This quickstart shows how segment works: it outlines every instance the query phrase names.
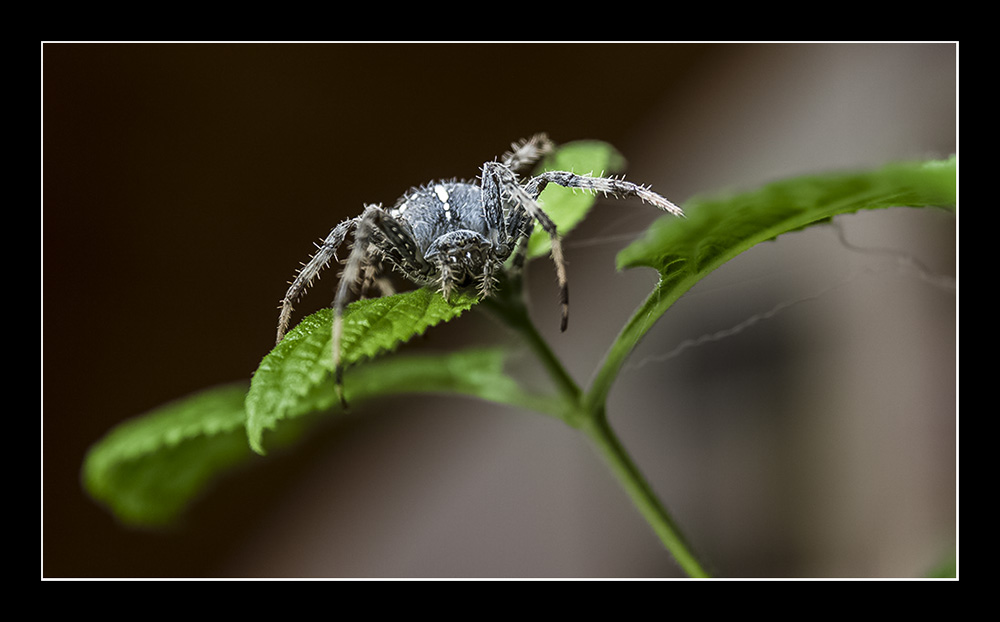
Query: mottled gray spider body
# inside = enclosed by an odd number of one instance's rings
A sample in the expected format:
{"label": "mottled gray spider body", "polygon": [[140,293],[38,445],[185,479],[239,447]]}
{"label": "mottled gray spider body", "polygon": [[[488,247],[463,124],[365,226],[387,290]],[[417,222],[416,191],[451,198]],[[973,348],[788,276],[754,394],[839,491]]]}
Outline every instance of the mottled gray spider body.
{"label": "mottled gray spider body", "polygon": [[521,183],[516,174],[551,151],[554,145],[543,133],[516,144],[501,160],[484,163],[477,182],[443,181],[412,189],[387,210],[378,205],[367,205],[361,215],[337,224],[292,282],[282,302],[276,338],[280,342],[289,325],[293,305],[313,279],[329,264],[349,233],[353,232],[353,246],[345,263],[333,305],[333,358],[338,394],[341,386],[340,344],[342,331],[342,315],[352,288],[360,284],[363,292],[373,285],[385,292],[391,291],[379,273],[385,263],[419,286],[436,286],[447,299],[453,290],[474,285],[482,296],[491,296],[498,273],[512,256],[511,271],[520,271],[533,225],[536,221],[551,238],[551,252],[560,291],[562,331],[566,329],[568,314],[568,286],[559,235],[555,225],[536,202],[539,195],[548,183],[623,197],[632,195],[678,216],[682,211],[668,200],[642,186],[621,179],[590,176],[561,171],[546,171]]}

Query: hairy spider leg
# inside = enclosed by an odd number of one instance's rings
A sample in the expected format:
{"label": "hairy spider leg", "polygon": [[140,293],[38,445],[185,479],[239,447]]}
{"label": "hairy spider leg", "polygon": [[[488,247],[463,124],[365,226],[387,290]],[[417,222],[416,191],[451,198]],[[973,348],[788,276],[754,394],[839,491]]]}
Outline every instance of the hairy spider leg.
{"label": "hairy spider leg", "polygon": [[[499,256],[506,258],[513,250],[513,256],[507,276],[514,280],[518,280],[523,272],[530,236],[534,228],[534,219],[524,210],[512,210],[505,224],[506,239]],[[544,133],[539,133],[528,139],[513,143],[511,151],[504,154],[503,163],[515,172],[534,164],[555,149],[555,143]],[[510,249],[511,244],[516,245],[514,249]]]}
{"label": "hairy spider leg", "polygon": [[533,164],[546,155],[554,150],[555,144],[543,133],[539,133],[526,140],[516,142],[511,145],[512,150],[504,154],[502,161],[504,165],[515,171],[519,171],[525,167]]}
{"label": "hairy spider leg", "polygon": [[377,259],[373,259],[364,264],[363,269],[362,284],[359,290],[359,298],[369,298],[369,291],[374,288],[377,292],[377,297],[384,297],[392,295],[396,293],[395,288],[389,279],[384,276],[383,262]]}
{"label": "hairy spider leg", "polygon": [[[518,280],[522,274],[530,237],[533,230],[534,220],[523,210],[514,210],[505,222],[506,239],[499,256],[505,258],[513,251],[513,257],[507,275],[513,280]],[[555,149],[555,143],[544,133],[538,133],[531,137],[512,144],[512,150],[503,155],[503,164],[516,172],[536,163]],[[515,245],[514,249],[509,248],[511,244]]]}
{"label": "hairy spider leg", "polygon": [[341,362],[341,346],[343,327],[343,310],[350,293],[350,289],[360,276],[362,263],[367,255],[371,228],[381,211],[377,206],[367,205],[354,230],[354,237],[351,250],[340,278],[333,305],[334,313],[331,332],[332,336],[331,343],[333,368],[335,375],[335,390],[341,404],[346,410],[347,404],[343,392],[343,370]]}
{"label": "hairy spider leg", "polygon": [[535,200],[550,182],[568,188],[575,188],[598,192],[619,198],[632,196],[640,199],[662,210],[677,216],[684,216],[683,210],[665,198],[652,191],[648,187],[629,182],[623,179],[615,178],[596,177],[588,175],[581,175],[564,171],[546,171],[531,179],[524,186],[524,190]]}
{"label": "hairy spider leg", "polygon": [[276,339],[276,344],[280,342],[287,331],[294,303],[301,297],[314,278],[318,278],[319,274],[331,261],[336,259],[336,252],[344,240],[349,230],[356,224],[357,218],[351,218],[335,226],[319,246],[318,249],[308,262],[301,267],[286,293],[281,303]]}
{"label": "hairy spider leg", "polygon": [[[498,205],[504,195],[508,196],[515,207],[513,212],[508,216],[508,220],[519,217],[518,212],[523,209],[533,219],[538,222],[550,237],[552,259],[555,266],[560,295],[561,320],[560,325],[561,331],[565,331],[568,324],[568,286],[566,268],[558,231],[554,223],[540,207],[532,196],[521,187],[512,171],[501,163],[488,162],[483,166],[482,189],[485,204],[493,200],[486,197],[495,197]],[[522,230],[531,231],[527,226]]]}
{"label": "hairy spider leg", "polygon": [[434,267],[424,256],[410,229],[403,222],[384,210],[379,209],[373,222],[376,226],[373,241],[375,252],[368,255],[377,254],[388,259],[390,263],[411,281],[420,285],[424,285],[430,282]]}
{"label": "hairy spider leg", "polygon": [[518,210],[510,215],[506,226],[509,239],[516,241],[516,247],[512,254],[511,264],[508,274],[514,280],[519,279],[523,271],[530,238],[534,228],[534,221],[524,210]]}
{"label": "hairy spider leg", "polygon": [[357,220],[351,251],[345,264],[333,303],[334,313],[331,332],[332,359],[335,377],[335,390],[343,408],[348,408],[343,391],[343,369],[341,351],[343,332],[343,311],[350,296],[351,287],[363,277],[363,268],[375,257],[386,256],[413,279],[417,279],[426,274],[430,266],[423,257],[414,240],[398,221],[388,214],[378,205],[366,205],[364,212]]}
{"label": "hairy spider leg", "polygon": [[[517,187],[528,196],[524,206],[531,211],[531,205],[537,206],[537,199],[548,183],[554,183],[563,187],[576,188],[609,194],[616,197],[634,196],[662,210],[677,216],[684,216],[683,211],[673,203],[646,187],[617,178],[596,177],[588,175],[581,175],[564,171],[546,171],[531,179],[522,187]],[[555,244],[557,237],[550,232],[553,239],[552,255],[558,266],[563,266],[562,283],[565,283],[565,265],[562,255],[561,247]],[[568,293],[563,285],[562,293],[563,311],[562,330],[565,330],[568,311]],[[545,220],[534,214],[535,218],[545,227],[548,218],[538,209]],[[548,220],[553,232],[555,226]],[[523,262],[523,257],[518,260]]]}

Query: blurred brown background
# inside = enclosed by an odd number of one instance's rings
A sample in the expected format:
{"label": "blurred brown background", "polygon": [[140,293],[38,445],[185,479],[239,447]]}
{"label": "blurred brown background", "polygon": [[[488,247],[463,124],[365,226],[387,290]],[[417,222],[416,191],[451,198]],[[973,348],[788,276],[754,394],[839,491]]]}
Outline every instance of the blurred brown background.
{"label": "blurred brown background", "polygon": [[[469,177],[516,139],[544,130],[559,142],[593,137],[614,143],[629,160],[628,176],[679,202],[703,191],[750,187],[789,175],[880,164],[889,160],[947,156],[957,148],[956,50],[953,44],[710,45],[45,44],[43,51],[42,368],[42,574],[49,577],[672,577],[678,569],[582,436],[551,419],[466,400],[422,398],[379,403],[320,433],[294,452],[268,457],[222,481],[175,529],[157,533],[125,529],[81,492],[79,470],[85,450],[115,424],[189,392],[249,376],[272,345],[278,305],[291,274],[332,226],[372,202],[390,203],[408,187],[441,177]],[[855,215],[760,246],[724,266],[680,301],[641,344],[610,397],[610,421],[705,560],[721,576],[920,576],[954,548],[956,533],[956,229],[953,215],[900,209]],[[585,384],[604,351],[656,279],[651,271],[614,272],[614,253],[656,216],[647,205],[610,200],[567,240],[572,300],[570,329],[560,336],[550,265],[532,265],[530,285],[535,320],[579,381]],[[431,333],[419,348],[502,338],[489,318],[474,314]],[[335,279],[327,275],[297,309],[297,318],[330,303]],[[743,332],[666,358],[680,343],[751,321]]]}

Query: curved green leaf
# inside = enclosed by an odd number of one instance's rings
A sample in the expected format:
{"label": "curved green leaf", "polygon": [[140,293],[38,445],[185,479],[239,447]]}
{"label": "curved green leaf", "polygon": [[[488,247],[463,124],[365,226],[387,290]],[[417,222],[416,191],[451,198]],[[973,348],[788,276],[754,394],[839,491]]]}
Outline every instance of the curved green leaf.
{"label": "curved green leaf", "polygon": [[668,279],[691,277],[696,281],[718,266],[758,243],[844,213],[895,206],[955,208],[956,162],[951,160],[892,164],[874,171],[808,176],[779,181],[750,192],[712,197],[696,197],[685,205],[686,219],[659,218],[642,237],[620,252],[617,259],[619,269],[641,266],[653,267]]}
{"label": "curved green leaf", "polygon": [[[162,526],[171,523],[214,480],[255,457],[246,439],[244,402],[248,383],[240,382],[212,388],[181,399],[118,425],[88,450],[81,477],[86,491],[124,523],[135,526]],[[345,371],[345,388],[356,405],[374,397],[403,394],[432,393],[466,395],[494,402],[555,414],[560,406],[554,399],[528,395],[504,371],[507,353],[500,349],[477,349],[452,353],[389,357],[363,363]],[[340,410],[331,380],[313,385],[298,402],[298,411],[286,413],[286,420],[271,422],[274,432],[268,435],[268,447],[289,445],[315,420],[305,414]]]}
{"label": "curved green leaf", "polygon": [[654,290],[623,330],[610,350],[588,393],[589,403],[602,403],[624,360],[641,338],[676,300],[707,274],[754,245],[813,224],[826,222],[833,216],[862,210],[897,206],[916,207],[938,207],[952,211],[956,208],[957,162],[953,157],[947,160],[893,164],[871,171],[804,176],[773,183],[751,192],[693,199],[684,206],[686,218],[665,217],[656,221],[642,237],[619,253],[617,263],[619,269],[643,266],[655,268],[661,276]]}
{"label": "curved green leaf", "polygon": [[162,525],[171,521],[204,486],[215,475],[247,459],[252,455],[246,441],[243,404],[248,383],[242,382],[213,388],[165,405],[149,413],[121,423],[88,450],[82,470],[84,488],[96,500],[107,506],[122,522],[134,525]]}
{"label": "curved green leaf", "polygon": [[[246,426],[251,445],[256,452],[263,453],[261,439],[264,429],[272,429],[278,420],[307,412],[312,407],[312,395],[317,387],[324,384],[332,386],[332,310],[324,309],[304,319],[264,358],[254,375],[246,401]],[[343,315],[342,362],[345,367],[360,360],[391,350],[434,325],[454,318],[470,308],[476,301],[475,294],[467,292],[453,295],[450,302],[427,287],[418,290],[382,298],[361,300],[347,306]],[[351,400],[351,388],[345,377],[345,396]]]}

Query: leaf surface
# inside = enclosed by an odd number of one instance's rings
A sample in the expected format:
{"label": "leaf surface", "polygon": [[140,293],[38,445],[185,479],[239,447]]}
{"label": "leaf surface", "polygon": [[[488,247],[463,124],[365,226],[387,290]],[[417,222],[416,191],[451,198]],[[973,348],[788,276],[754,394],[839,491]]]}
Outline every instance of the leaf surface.
{"label": "leaf surface", "polygon": [[[277,420],[309,411],[314,390],[321,385],[333,386],[332,338],[331,334],[333,310],[324,309],[307,317],[288,334],[262,361],[254,375],[246,401],[246,425],[251,447],[260,454],[264,452],[261,440],[264,429],[273,429]],[[343,316],[342,361],[345,368],[353,363],[392,350],[430,327],[454,318],[470,308],[476,301],[475,294],[467,292],[455,294],[449,302],[427,287],[418,290],[381,298],[361,300],[347,306]],[[351,401],[353,391],[345,377],[345,396]]]}
{"label": "leaf surface", "polygon": [[124,523],[135,525],[163,525],[169,523],[215,475],[247,459],[252,455],[246,441],[243,404],[248,384],[241,382],[212,388],[162,406],[151,412],[121,423],[90,448],[85,458],[82,473],[83,486],[93,498],[105,505]]}
{"label": "leaf surface", "polygon": [[[255,458],[245,432],[247,383],[241,382],[211,388],[181,399],[120,424],[91,447],[83,463],[82,478],[86,491],[125,524],[150,527],[171,524],[212,481]],[[354,405],[376,397],[404,394],[440,394],[463,395],[543,412],[554,412],[559,406],[546,398],[527,395],[504,371],[507,354],[501,349],[476,349],[444,354],[404,355],[363,362],[345,372],[345,387]],[[283,419],[274,421],[266,442],[269,448],[291,445],[307,428],[325,419],[327,412],[340,413],[339,403],[330,380],[312,385],[297,401],[295,410],[286,412]]]}
{"label": "leaf surface", "polygon": [[640,266],[654,267],[666,278],[675,279],[681,275],[702,276],[755,244],[844,213],[895,206],[956,208],[956,161],[950,160],[893,164],[871,171],[797,177],[773,183],[748,192],[691,199],[685,206],[686,218],[659,218],[641,238],[620,252],[617,260],[619,269]]}
{"label": "leaf surface", "polygon": [[588,399],[591,404],[603,402],[624,360],[642,337],[677,299],[713,270],[756,244],[811,225],[829,222],[832,217],[861,210],[894,207],[936,207],[951,211],[956,210],[957,162],[954,157],[944,160],[896,163],[872,170],[797,177],[772,183],[752,191],[694,198],[684,205],[686,218],[663,217],[654,222],[644,235],[617,254],[618,269],[646,266],[658,270],[660,278],[652,293],[623,329],[609,351],[589,390]]}

